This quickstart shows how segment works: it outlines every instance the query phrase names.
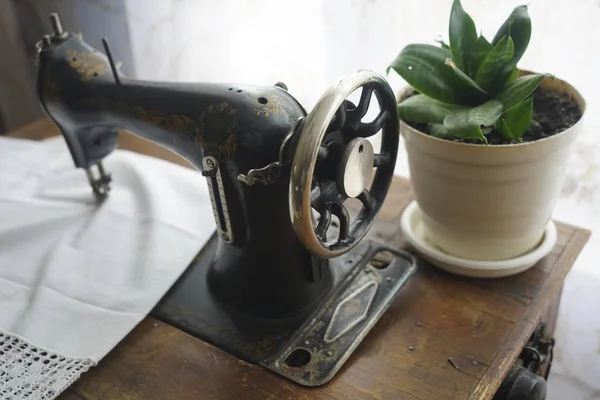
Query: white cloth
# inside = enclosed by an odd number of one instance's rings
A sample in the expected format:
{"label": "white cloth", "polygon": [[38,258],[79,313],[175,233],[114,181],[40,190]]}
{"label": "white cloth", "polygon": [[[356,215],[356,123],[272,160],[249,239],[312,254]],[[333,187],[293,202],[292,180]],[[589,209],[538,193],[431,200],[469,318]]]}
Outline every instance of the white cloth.
{"label": "white cloth", "polygon": [[[215,226],[205,180],[198,172],[157,159],[122,150],[115,151],[105,159],[104,166],[113,176],[112,191],[102,204],[96,203],[84,171],[75,168],[63,139],[59,138],[39,142],[0,137],[0,399],[53,399],[85,370],[99,361],[143,319],[180,275],[213,233]],[[54,383],[48,387],[48,368],[52,366]],[[46,356],[34,358],[42,351]],[[37,384],[37,392],[31,389]]]}

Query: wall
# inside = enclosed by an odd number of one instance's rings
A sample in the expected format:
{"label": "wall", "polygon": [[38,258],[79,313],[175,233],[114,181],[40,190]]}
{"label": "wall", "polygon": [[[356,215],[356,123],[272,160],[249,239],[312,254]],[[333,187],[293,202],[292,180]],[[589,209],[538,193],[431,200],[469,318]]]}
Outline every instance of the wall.
{"label": "wall", "polygon": [[33,64],[33,60],[28,58],[21,39],[20,28],[12,2],[8,1],[0,1],[0,130],[0,134],[23,125],[41,116],[41,111],[38,105],[34,90],[35,84],[30,78],[28,64]]}
{"label": "wall", "polygon": [[37,71],[34,61],[35,53],[35,44],[42,39],[43,35],[51,33],[51,28],[48,17],[50,13],[55,12],[59,14],[64,29],[70,31],[81,31],[86,41],[97,48],[102,50],[101,37],[107,37],[115,58],[123,64],[122,71],[127,74],[132,75],[135,69],[130,44],[124,0],[0,0],[0,46],[2,50],[0,57],[0,121],[5,121],[0,126],[0,134],[4,125],[5,130],[12,130],[43,116],[35,90]]}

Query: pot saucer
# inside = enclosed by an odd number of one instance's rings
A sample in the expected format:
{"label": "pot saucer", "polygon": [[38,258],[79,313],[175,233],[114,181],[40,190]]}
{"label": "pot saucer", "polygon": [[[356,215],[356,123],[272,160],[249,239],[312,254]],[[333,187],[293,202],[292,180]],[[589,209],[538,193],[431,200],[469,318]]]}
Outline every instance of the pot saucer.
{"label": "pot saucer", "polygon": [[538,246],[526,254],[511,259],[498,261],[480,261],[456,257],[442,250],[425,238],[425,232],[422,220],[422,211],[414,200],[404,211],[401,220],[401,227],[406,239],[425,260],[449,272],[463,276],[481,278],[493,278],[504,277],[520,273],[535,265],[540,260],[552,251],[557,239],[556,228],[552,220],[548,225]]}

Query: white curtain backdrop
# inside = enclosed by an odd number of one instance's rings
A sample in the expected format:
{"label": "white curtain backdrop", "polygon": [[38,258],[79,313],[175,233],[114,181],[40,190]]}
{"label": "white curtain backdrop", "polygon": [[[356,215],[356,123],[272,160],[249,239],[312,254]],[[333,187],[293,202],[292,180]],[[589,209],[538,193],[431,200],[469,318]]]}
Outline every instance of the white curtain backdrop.
{"label": "white curtain backdrop", "polygon": [[[365,68],[384,74],[387,66],[405,45],[415,42],[431,43],[438,34],[447,37],[448,19],[452,0],[315,0],[293,1],[248,0],[211,1],[207,0],[125,0],[135,70],[138,78],[173,81],[216,81],[267,84],[284,81],[292,93],[310,110],[321,94],[333,80],[354,69]],[[521,68],[551,73],[572,83],[588,101],[586,132],[577,144],[568,174],[568,180],[556,210],[556,218],[600,232],[600,59],[600,0],[533,0],[529,7],[533,23],[533,32],[529,48],[521,62]],[[596,233],[567,280],[556,335],[558,341],[550,386],[550,399],[600,399],[600,311],[596,307],[600,307],[600,242]],[[513,0],[463,0],[463,6],[473,16],[478,28],[490,39],[514,7],[524,2]],[[396,173],[410,175],[402,149]],[[405,83],[392,72],[388,78],[396,91]]]}

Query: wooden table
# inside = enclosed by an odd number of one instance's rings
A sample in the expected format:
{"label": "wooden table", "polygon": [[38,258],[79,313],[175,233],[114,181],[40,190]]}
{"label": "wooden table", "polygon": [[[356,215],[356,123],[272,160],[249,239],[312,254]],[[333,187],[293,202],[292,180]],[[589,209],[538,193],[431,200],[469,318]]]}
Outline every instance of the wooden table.
{"label": "wooden table", "polygon": [[[553,252],[530,270],[513,277],[491,280],[468,279],[451,275],[420,261],[417,274],[364,340],[339,373],[330,383],[318,388],[301,387],[258,366],[245,363],[218,349],[158,320],[148,317],[93,369],[86,373],[61,396],[61,400],[156,399],[415,399],[491,399],[525,343],[540,321],[547,320],[552,325],[564,279],[589,236],[588,231],[557,222],[558,240]],[[389,228],[377,234],[406,248],[397,220],[412,197],[409,181],[396,177],[380,216]],[[132,135],[122,134],[119,147],[169,160],[184,165],[190,165],[177,156]],[[57,134],[54,127],[45,119],[10,134],[16,137],[40,139]],[[451,357],[458,366],[458,370],[447,361]]]}

